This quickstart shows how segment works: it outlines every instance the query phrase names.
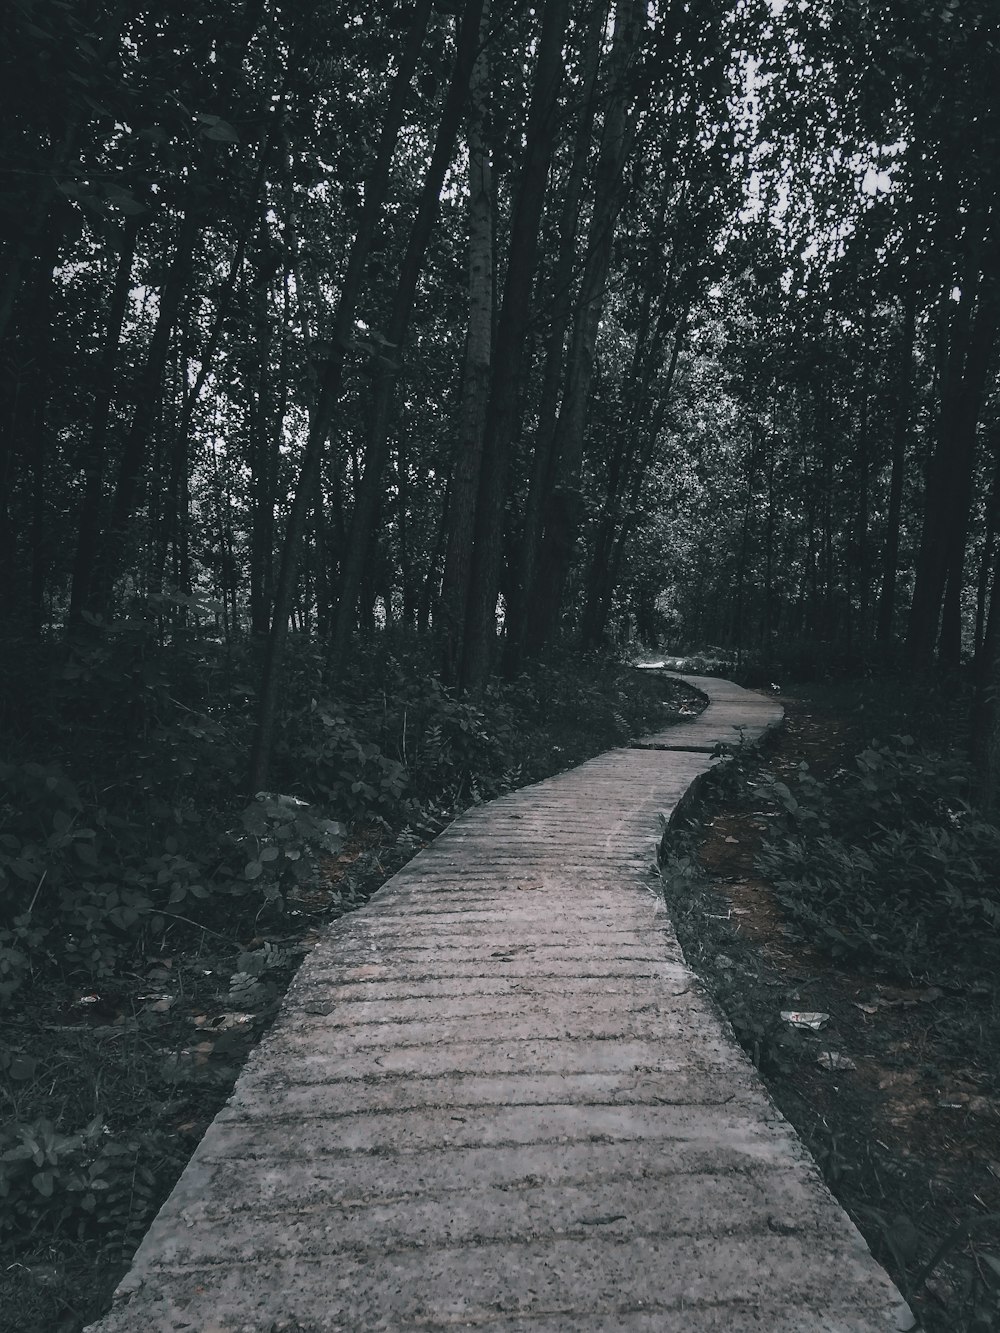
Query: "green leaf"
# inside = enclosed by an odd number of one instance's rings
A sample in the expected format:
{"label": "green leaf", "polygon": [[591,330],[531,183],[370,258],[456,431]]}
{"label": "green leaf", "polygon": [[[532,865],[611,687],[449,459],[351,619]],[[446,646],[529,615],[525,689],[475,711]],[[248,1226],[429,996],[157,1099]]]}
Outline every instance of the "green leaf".
{"label": "green leaf", "polygon": [[202,127],[202,134],[210,140],[235,144],[240,142],[240,138],[236,130],[225,121],[219,120],[215,124]]}
{"label": "green leaf", "polygon": [[259,853],[259,860],[264,863],[274,862],[280,855],[280,849],[272,846],[267,846]]}
{"label": "green leaf", "polygon": [[262,864],[260,860],[254,860],[247,863],[244,869],[244,878],[249,881],[255,880],[261,875],[263,868]]}
{"label": "green leaf", "polygon": [[91,866],[96,867],[97,863],[97,856],[95,848],[91,843],[84,841],[76,841],[74,845],[78,858],[86,864]]}
{"label": "green leaf", "polygon": [[110,185],[105,187],[107,202],[124,214],[130,216],[138,216],[148,211],[145,205],[136,199],[127,191],[116,186]]}
{"label": "green leaf", "polygon": [[42,1171],[36,1173],[32,1178],[32,1182],[35,1187],[44,1197],[49,1198],[52,1196],[54,1188],[54,1177],[52,1171]]}

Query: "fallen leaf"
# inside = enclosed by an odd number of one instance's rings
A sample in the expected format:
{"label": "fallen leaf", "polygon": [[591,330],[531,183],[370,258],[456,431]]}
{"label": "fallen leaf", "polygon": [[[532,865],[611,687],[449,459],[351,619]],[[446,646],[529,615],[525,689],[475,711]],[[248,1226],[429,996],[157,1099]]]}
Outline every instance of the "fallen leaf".
{"label": "fallen leaf", "polygon": [[830,1015],[826,1013],[813,1011],[780,1011],[780,1019],[795,1027],[815,1030],[819,1030],[829,1021]]}
{"label": "fallen leaf", "polygon": [[857,1068],[856,1064],[850,1057],[839,1052],[827,1051],[821,1051],[817,1058],[817,1063],[823,1068],[830,1071],[845,1070],[853,1070]]}

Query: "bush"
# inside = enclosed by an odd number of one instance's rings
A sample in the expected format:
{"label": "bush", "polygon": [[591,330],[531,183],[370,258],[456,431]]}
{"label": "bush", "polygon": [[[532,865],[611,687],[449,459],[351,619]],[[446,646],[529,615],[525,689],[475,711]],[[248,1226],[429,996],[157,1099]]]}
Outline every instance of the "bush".
{"label": "bush", "polygon": [[969,771],[955,760],[918,752],[911,738],[901,736],[894,745],[873,744],[856,757],[854,768],[820,782],[803,766],[793,786],[769,779],[759,793],[772,799],[783,813],[782,826],[764,843],[757,866],[771,880],[794,925],[837,957],[872,959],[903,973],[938,973],[961,954],[968,965],[970,940],[983,967],[994,966],[1000,957],[1000,830],[983,819],[968,802]]}
{"label": "bush", "polygon": [[319,874],[323,858],[338,850],[345,823],[399,829],[494,795],[624,740],[662,712],[657,681],[638,677],[622,664],[568,654],[536,665],[512,683],[493,682],[480,702],[458,697],[437,678],[428,642],[387,634],[359,645],[345,674],[333,674],[315,640],[293,641],[274,765],[274,791],[247,800],[241,786],[253,722],[254,645],[217,643],[193,627],[160,642],[152,622],[125,623],[70,649],[35,644],[11,679],[31,678],[32,713],[6,716],[8,749],[0,768],[0,1008],[30,982],[60,980],[88,986],[130,969],[167,935],[201,927],[254,935],[259,913],[282,914],[289,891]]}
{"label": "bush", "polygon": [[47,1118],[0,1127],[0,1247],[13,1235],[43,1228],[51,1235],[67,1235],[79,1240],[90,1233],[124,1248],[136,1243],[145,1231],[157,1206],[155,1174],[148,1163],[154,1148],[149,1136],[114,1137],[98,1115],[79,1132],[64,1134]]}

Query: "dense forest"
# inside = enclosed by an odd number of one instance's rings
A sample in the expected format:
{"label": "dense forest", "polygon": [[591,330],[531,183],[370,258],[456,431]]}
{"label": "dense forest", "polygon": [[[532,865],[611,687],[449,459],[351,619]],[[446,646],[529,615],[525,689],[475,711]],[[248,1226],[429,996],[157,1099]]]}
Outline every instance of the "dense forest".
{"label": "dense forest", "polygon": [[290,635],[320,644],[329,669],[349,660],[356,634],[402,626],[433,638],[443,680],[473,694],[498,669],[509,677],[558,637],[589,647],[636,637],[773,657],[775,648],[859,665],[899,647],[912,667],[989,657],[1000,487],[996,409],[998,62],[996,14],[989,3],[735,3],[398,3],[364,9],[336,3],[145,6],[13,0],[4,21],[0,588],[5,640],[88,643],[129,621],[146,625],[149,654],[184,637],[255,643],[253,788],[264,785]]}
{"label": "dense forest", "polygon": [[[1000,393],[1000,14],[991,0],[393,0],[362,6],[339,0],[6,0],[0,29],[0,1005],[25,1005],[41,986],[100,985],[194,940],[234,938],[231,1005],[246,1008],[290,962],[270,937],[322,860],[385,829],[430,836],[451,811],[579,757],[582,730],[595,748],[621,742],[660,706],[623,683],[619,662],[647,647],[709,654],[751,685],[826,677],[960,680],[981,807],[1000,789]],[[0,1190],[34,1229],[41,1209],[84,1231],[96,1206],[88,1170],[132,1181],[101,1208],[133,1245],[156,1192],[138,1198],[149,1153],[134,1125],[99,1150],[100,1122],[63,1140],[64,1175],[23,1147],[46,1141],[29,1097],[1,1147]],[[36,1065],[15,1042],[0,1058],[16,1104]]]}

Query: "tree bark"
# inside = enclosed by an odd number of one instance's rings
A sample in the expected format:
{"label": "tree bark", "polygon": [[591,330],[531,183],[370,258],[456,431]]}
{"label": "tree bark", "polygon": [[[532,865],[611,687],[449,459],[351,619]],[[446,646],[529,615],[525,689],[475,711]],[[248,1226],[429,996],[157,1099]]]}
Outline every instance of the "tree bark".
{"label": "tree bark", "polygon": [[593,5],[590,27],[585,39],[580,110],[559,224],[559,252],[552,280],[551,313],[544,358],[545,369],[540,394],[531,473],[525,507],[525,514],[512,581],[503,667],[507,676],[515,675],[520,662],[525,626],[526,599],[533,585],[539,559],[545,504],[554,484],[556,469],[555,440],[567,334],[573,307],[573,273],[577,260],[577,238],[597,106],[596,85],[609,6],[607,2]]}
{"label": "tree bark", "polygon": [[998,530],[1000,526],[1000,431],[994,428],[992,440],[993,475],[989,498],[986,505],[986,524],[977,590],[974,636],[974,655],[977,673],[982,666],[988,603]]}
{"label": "tree bark", "polygon": [[954,430],[958,459],[955,482],[952,520],[949,526],[947,553],[947,571],[938,650],[938,665],[945,669],[957,669],[960,664],[962,645],[962,617],[961,600],[964,587],[964,568],[974,484],[978,425],[984,399],[988,372],[996,341],[999,314],[989,278],[984,276],[964,369],[962,389]]}
{"label": "tree bark", "polygon": [[569,0],[545,0],[525,136],[525,152],[512,213],[508,265],[494,351],[489,412],[476,507],[474,544],[465,617],[460,682],[465,690],[479,690],[491,668],[496,642],[496,609],[504,538],[503,521],[510,453],[517,428],[523,368],[523,350],[527,331],[546,186],[558,128],[557,108],[563,73],[562,47],[569,17]]}
{"label": "tree bark", "polygon": [[897,373],[896,398],[891,447],[891,469],[885,540],[883,549],[882,574],[876,633],[877,642],[886,646],[892,639],[895,608],[906,449],[912,410],[912,366],[916,321],[916,286],[910,281],[906,289]]}
{"label": "tree bark", "polygon": [[994,557],[987,619],[972,714],[970,753],[978,780],[978,800],[988,813],[996,808],[1000,791],[1000,548]]}
{"label": "tree bark", "polygon": [[941,645],[943,664],[954,662],[956,654],[956,625],[961,626],[954,608],[960,596],[978,423],[997,331],[997,304],[992,275],[988,270],[964,282],[953,324],[946,367],[942,382],[938,435],[927,473],[924,519],[910,619],[907,647],[912,666],[929,667],[938,637],[943,602],[950,577],[952,583],[951,606]]}
{"label": "tree bark", "polygon": [[[441,594],[436,621],[441,657],[442,675],[447,682],[457,681],[461,658],[463,621],[471,574],[476,494],[478,490],[489,399],[494,309],[494,210],[491,156],[485,133],[490,109],[488,52],[483,48],[476,63],[470,83],[471,102],[468,133],[469,233],[467,262],[469,310],[462,389],[456,443],[447,511],[447,540]],[[483,28],[488,22],[489,4],[483,9]]]}
{"label": "tree bark", "polygon": [[[271,401],[271,324],[267,303],[267,290],[262,286],[257,295],[256,327],[257,343],[257,385],[252,397],[249,427],[250,431],[251,501],[250,566],[249,572],[251,633],[258,638],[268,634],[272,591],[272,570],[279,447],[284,411],[274,412]],[[289,273],[286,268],[283,284],[284,318],[282,322],[279,382],[282,394],[286,393],[287,327],[290,311]]]}

